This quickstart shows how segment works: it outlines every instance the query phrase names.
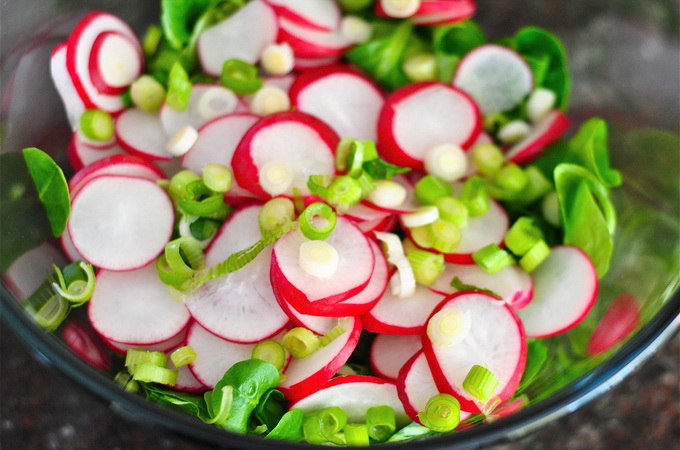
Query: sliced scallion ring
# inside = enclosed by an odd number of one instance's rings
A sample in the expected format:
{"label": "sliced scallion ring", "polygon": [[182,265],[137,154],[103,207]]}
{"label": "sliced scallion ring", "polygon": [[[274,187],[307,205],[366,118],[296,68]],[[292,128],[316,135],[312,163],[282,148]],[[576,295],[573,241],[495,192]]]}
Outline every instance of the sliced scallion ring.
{"label": "sliced scallion ring", "polygon": [[299,217],[299,225],[302,232],[308,239],[315,240],[322,240],[327,238],[332,232],[337,222],[337,218],[336,214],[329,205],[321,202],[315,202],[306,207]]}
{"label": "sliced scallion ring", "polygon": [[235,93],[239,95],[247,95],[255,92],[262,87],[263,79],[258,76],[258,69],[253,65],[242,60],[233,58],[224,62],[220,77],[221,84],[230,89]]}
{"label": "sliced scallion ring", "polygon": [[310,355],[317,350],[320,344],[318,336],[308,329],[303,327],[297,327],[288,331],[283,337],[282,342],[283,347],[295,358],[303,358]]}
{"label": "sliced scallion ring", "polygon": [[282,344],[272,339],[268,339],[257,343],[253,349],[251,357],[254,359],[259,359],[270,363],[276,367],[279,370],[283,369],[286,361],[286,351]]}
{"label": "sliced scallion ring", "polygon": [[499,384],[499,380],[488,368],[478,365],[473,365],[464,380],[462,384],[464,390],[473,397],[483,403],[485,403],[490,400]]}
{"label": "sliced scallion ring", "polygon": [[422,424],[433,431],[442,432],[447,432],[456,428],[460,421],[460,404],[456,398],[448,394],[437,394],[429,399],[424,411],[418,413],[418,418]]}

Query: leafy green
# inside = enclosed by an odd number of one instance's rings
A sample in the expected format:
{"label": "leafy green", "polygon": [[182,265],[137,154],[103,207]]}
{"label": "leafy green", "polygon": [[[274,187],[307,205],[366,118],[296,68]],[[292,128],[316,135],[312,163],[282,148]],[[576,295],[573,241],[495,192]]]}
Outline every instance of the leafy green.
{"label": "leafy green", "polygon": [[537,375],[548,359],[548,348],[543,340],[537,339],[529,339],[527,342],[527,357],[524,372],[519,386],[518,391],[522,391]]}
{"label": "leafy green", "polygon": [[282,392],[274,389],[271,389],[263,395],[254,411],[253,415],[255,416],[260,423],[266,425],[267,429],[270,430],[274,429],[286,411],[287,402]]}
{"label": "leafy green", "polygon": [[209,9],[220,0],[161,0],[161,24],[166,40],[174,50],[181,50],[189,41],[191,37],[193,27],[197,20]]}
{"label": "leafy green", "polygon": [[362,169],[370,176],[374,179],[386,179],[388,180],[394,177],[395,175],[409,172],[411,169],[407,167],[403,167],[392,164],[378,158],[372,160],[363,162]]}
{"label": "leafy green", "polygon": [[24,148],[23,153],[24,159],[37,190],[40,200],[45,207],[53,235],[57,237],[61,235],[65,229],[70,213],[70,199],[67,181],[62,170],[48,154],[36,148]]}
{"label": "leafy green", "polygon": [[592,118],[582,125],[579,129],[577,134],[570,140],[568,152],[565,157],[565,161],[574,163],[585,167],[598,177],[599,181],[607,187],[612,187],[619,186],[622,182],[622,177],[619,171],[610,166],[607,138],[608,131],[607,124],[602,118]]}
{"label": "leafy green", "polygon": [[433,28],[432,42],[437,63],[438,79],[443,82],[448,83],[452,81],[455,70],[462,56],[472,49],[486,42],[486,38],[481,28],[473,20],[468,20],[449,25],[441,25]]}
{"label": "leafy green", "polygon": [[295,442],[299,442],[303,440],[304,436],[303,431],[304,413],[299,409],[292,409],[284,414],[278,423],[265,437],[267,439],[277,439]]}
{"label": "leafy green", "polygon": [[189,414],[197,417],[204,421],[208,421],[210,417],[203,397],[182,392],[162,388],[155,384],[143,382],[138,382],[145,391],[147,398],[161,404],[168,404],[178,408]]}
{"label": "leafy green", "polygon": [[385,443],[398,442],[404,442],[419,439],[428,436],[440,435],[443,433],[436,432],[415,422],[410,423],[398,431],[389,438]]}

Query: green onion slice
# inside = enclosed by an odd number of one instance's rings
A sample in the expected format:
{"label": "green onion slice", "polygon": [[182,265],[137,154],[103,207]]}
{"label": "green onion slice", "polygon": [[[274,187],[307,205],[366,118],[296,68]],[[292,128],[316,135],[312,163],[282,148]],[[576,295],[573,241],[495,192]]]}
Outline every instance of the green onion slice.
{"label": "green onion slice", "polygon": [[506,160],[500,148],[494,144],[490,143],[482,143],[475,146],[471,150],[471,158],[473,164],[481,174],[489,176],[497,172]]}
{"label": "green onion slice", "polygon": [[204,217],[219,213],[224,207],[224,198],[223,193],[215,192],[209,188],[201,178],[186,184],[186,197],[178,201],[179,210],[184,214]]}
{"label": "green onion slice", "polygon": [[76,264],[71,264],[65,267],[64,273],[55,265],[53,266],[58,282],[52,283],[53,289],[63,298],[74,304],[74,306],[79,306],[88,301],[94,292],[96,279],[93,266],[88,263],[81,261]]}
{"label": "green onion slice", "polygon": [[171,197],[174,201],[187,198],[187,186],[191,183],[202,179],[197,174],[190,170],[186,169],[178,172],[170,179],[170,183],[168,191]]}
{"label": "green onion slice", "polygon": [[421,284],[428,286],[434,283],[444,270],[444,257],[443,255],[419,249],[415,249],[408,253],[406,256],[413,269],[413,271],[416,281]]}
{"label": "green onion slice", "polygon": [[478,176],[472,176],[465,181],[461,190],[459,198],[467,207],[470,217],[476,217],[485,214],[490,209],[489,199],[486,190],[486,186],[487,180]]}
{"label": "green onion slice", "polygon": [[297,327],[288,331],[283,337],[282,342],[283,347],[295,358],[303,358],[315,352],[320,347],[319,337],[310,330],[303,327]]}
{"label": "green onion slice", "polygon": [[138,392],[139,388],[139,384],[135,381],[129,373],[122,371],[115,375],[114,381],[122,386],[126,391],[131,392]]}
{"label": "green onion slice", "polygon": [[88,139],[96,141],[107,141],[113,138],[115,130],[114,120],[109,113],[98,109],[88,109],[81,114],[79,121],[80,132]]}
{"label": "green onion slice", "polygon": [[172,67],[169,73],[168,84],[168,88],[166,98],[166,104],[170,107],[178,111],[185,111],[191,98],[192,86],[187,73],[183,66],[179,62],[175,62]]}
{"label": "green onion slice", "polygon": [[534,223],[533,219],[527,216],[524,216],[517,219],[507,232],[504,239],[505,245],[511,252],[518,256],[521,256],[525,254],[543,238],[541,231]]}
{"label": "green onion slice", "polygon": [[332,181],[333,181],[333,177],[329,175],[312,175],[308,178],[307,185],[308,189],[312,194],[316,195],[325,199],[328,194],[328,188]]}
{"label": "green onion slice", "polygon": [[328,188],[326,199],[329,202],[336,205],[349,206],[360,201],[363,193],[362,188],[358,181],[352,177],[345,174],[334,179]]}
{"label": "green onion slice", "polygon": [[350,155],[356,148],[360,146],[361,148],[362,158],[363,156],[363,144],[358,139],[354,138],[342,138],[339,142],[336,148],[335,158],[335,162],[336,168],[339,172],[346,172],[348,169],[348,159]]}
{"label": "green onion slice", "polygon": [[525,271],[529,273],[536,269],[550,254],[551,250],[547,243],[543,240],[540,240],[527,251],[520,259],[519,264]]}
{"label": "green onion slice", "polygon": [[500,248],[497,243],[491,243],[472,254],[473,261],[483,269],[489,274],[493,274],[499,270],[511,265],[515,263],[515,261],[511,254],[505,250]]}
{"label": "green onion slice", "polygon": [[460,228],[466,228],[469,214],[467,207],[461,200],[451,196],[441,196],[434,202],[439,211],[439,217],[454,224]]}
{"label": "green onion slice", "polygon": [[422,424],[434,431],[441,432],[447,432],[456,428],[460,421],[460,404],[456,398],[448,394],[437,394],[429,399],[426,406],[425,411],[419,413],[418,418]]}
{"label": "green onion slice", "polygon": [[346,425],[343,429],[345,437],[346,445],[351,446],[368,446],[370,442],[369,437],[368,428],[366,424],[351,423]]}
{"label": "green onion slice", "polygon": [[499,384],[499,380],[488,368],[478,365],[473,365],[464,380],[462,385],[464,390],[476,399],[483,403],[487,402],[490,400]]}
{"label": "green onion slice", "polygon": [[165,248],[164,253],[167,263],[171,270],[183,276],[189,277],[198,270],[202,269],[205,264],[205,257],[201,245],[195,238],[189,237],[180,237],[168,243]]}
{"label": "green onion slice", "polygon": [[163,85],[150,75],[143,75],[133,82],[130,88],[130,96],[133,103],[135,105],[142,110],[151,113],[158,113],[166,97],[166,91]]}
{"label": "green onion slice", "polygon": [[57,329],[67,317],[71,308],[71,303],[53,291],[53,286],[51,281],[47,281],[36,290],[22,305],[27,312],[36,323],[44,329],[51,332]]}
{"label": "green onion slice", "polygon": [[174,385],[177,381],[178,371],[176,370],[169,369],[152,364],[139,364],[134,366],[133,379],[139,381],[153,382],[168,385]]}
{"label": "green onion slice", "polygon": [[178,367],[193,363],[197,356],[192,346],[181,346],[171,353],[170,357],[174,365]]}
{"label": "green onion slice", "polygon": [[285,224],[291,222],[295,219],[295,206],[292,200],[285,197],[276,197],[268,201],[263,205],[258,217],[258,223],[262,234],[264,235],[275,230]]}
{"label": "green onion slice", "polygon": [[275,340],[271,339],[268,339],[257,343],[253,349],[251,358],[255,359],[259,359],[270,363],[276,367],[279,371],[283,369],[286,361],[286,351],[283,345]]}
{"label": "green onion slice", "polygon": [[233,174],[231,170],[223,164],[214,163],[210,163],[203,166],[202,178],[204,183],[207,188],[215,192],[223,193],[228,191],[231,187],[233,182]]}
{"label": "green onion slice", "polygon": [[320,346],[323,347],[328,345],[334,340],[346,332],[349,327],[348,319],[342,319],[342,318],[338,320],[338,324],[332,328],[329,332],[324,335],[320,337]]}
{"label": "green onion slice", "polygon": [[307,442],[313,444],[318,444],[330,442],[340,444],[344,444],[344,440],[336,435],[344,428],[347,423],[347,413],[342,409],[338,407],[327,407],[306,417],[303,426],[304,437]]}
{"label": "green onion slice", "polygon": [[137,366],[144,364],[165,368],[167,361],[167,356],[161,352],[138,349],[130,349],[126,351],[125,365],[134,376]]}
{"label": "green onion slice", "polygon": [[[427,238],[431,244],[431,247],[440,252],[445,253],[453,253],[458,246],[462,237],[460,229],[452,223],[441,219],[439,219],[427,226]],[[415,242],[419,245],[417,241]]]}
{"label": "green onion slice", "polygon": [[306,207],[299,217],[299,225],[302,232],[308,239],[317,240],[322,240],[327,238],[332,232],[337,222],[337,218],[336,214],[330,206],[321,202],[315,202]]}
{"label": "green onion slice", "polygon": [[450,196],[453,194],[453,186],[440,178],[430,175],[426,175],[416,183],[414,190],[414,194],[421,203],[425,205],[434,205],[439,197]]}
{"label": "green onion slice", "polygon": [[387,162],[379,158],[364,161],[361,168],[369,175],[375,179],[380,179],[391,180],[396,175],[409,172],[412,168],[398,166]]}
{"label": "green onion slice", "polygon": [[396,429],[396,416],[393,408],[387,405],[380,405],[382,406],[371,407],[366,410],[366,424],[368,428],[368,433],[371,439],[377,442],[384,442],[393,435]]}
{"label": "green onion slice", "polygon": [[256,66],[240,59],[233,58],[224,62],[221,73],[220,78],[221,83],[238,95],[246,95],[251,94],[259,90],[263,84],[263,79],[258,76],[258,70]]}

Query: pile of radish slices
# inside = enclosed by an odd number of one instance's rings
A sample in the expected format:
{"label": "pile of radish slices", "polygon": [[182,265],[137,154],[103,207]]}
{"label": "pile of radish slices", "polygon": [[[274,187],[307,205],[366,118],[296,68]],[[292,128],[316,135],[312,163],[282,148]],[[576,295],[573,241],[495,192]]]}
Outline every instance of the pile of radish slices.
{"label": "pile of radish slices", "polygon": [[[460,401],[462,421],[472,413],[489,413],[512,397],[523,375],[527,354],[526,339],[551,336],[573,327],[586,315],[596,298],[598,284],[594,267],[584,252],[574,246],[556,246],[530,274],[515,262],[491,274],[475,263],[475,253],[494,244],[503,249],[511,221],[501,202],[491,199],[485,212],[469,217],[456,248],[445,252],[427,244],[416,232],[439,219],[437,208],[422,204],[413,191],[424,175],[434,175],[459,193],[464,180],[477,172],[470,156],[474,147],[495,142],[505,147],[507,162],[527,163],[564,132],[569,120],[555,106],[554,94],[535,87],[530,66],[513,50],[494,44],[481,45],[461,59],[452,83],[420,80],[389,93],[342,59],[346,51],[371,35],[360,18],[344,15],[334,0],[251,0],[235,13],[202,33],[196,43],[202,72],[218,78],[225,60],[236,58],[259,67],[265,81],[257,93],[239,96],[216,81],[193,84],[187,107],[181,112],[166,102],[156,114],[124,102],[122,95],[144,72],[144,58],[139,39],[122,20],[106,12],[92,12],[80,22],[68,40],[53,51],[51,73],[74,131],[68,154],[76,174],[69,180],[72,213],[61,243],[71,260],[85,260],[98,268],[96,288],[87,308],[92,327],[110,348],[122,354],[132,347],[169,353],[180,346],[192,346],[197,359],[181,368],[174,389],[196,392],[212,389],[234,363],[250,358],[256,343],[269,339],[280,340],[292,327],[303,327],[322,337],[340,325],[343,333],[305,358],[286,357],[280,389],[293,407],[309,412],[327,406],[342,406],[354,421],[361,421],[370,406],[393,406],[400,424],[416,421],[431,397],[445,392]],[[375,180],[375,188],[350,207],[337,208],[337,224],[325,241],[338,258],[331,275],[314,273],[301,264],[301,249],[311,240],[297,227],[283,235],[244,267],[183,293],[160,281],[155,261],[185,224],[167,192],[167,181],[182,168],[200,175],[206,164],[221,164],[233,172],[234,182],[223,198],[234,209],[218,231],[203,243],[206,267],[214,266],[263,239],[258,220],[265,201],[282,196],[309,204],[322,199],[308,188],[309,176],[334,177],[345,172],[337,167],[337,150],[346,137],[376,143],[381,159],[412,170],[388,180]],[[378,16],[411,18],[418,26],[451,23],[473,16],[475,1],[419,1],[414,11],[394,10],[393,2],[376,2]],[[88,109],[104,110],[115,118],[115,137],[105,141],[89,140],[79,128],[79,117]],[[484,116],[510,109],[528,99],[532,122],[510,123],[493,136],[482,129]],[[417,283],[407,255],[417,249],[443,256],[441,271],[430,283]],[[484,366],[498,379],[489,403],[480,401],[464,389],[464,381],[473,366]],[[370,376],[343,375],[361,336],[371,337]],[[451,284],[455,277],[472,288],[459,290]]]}

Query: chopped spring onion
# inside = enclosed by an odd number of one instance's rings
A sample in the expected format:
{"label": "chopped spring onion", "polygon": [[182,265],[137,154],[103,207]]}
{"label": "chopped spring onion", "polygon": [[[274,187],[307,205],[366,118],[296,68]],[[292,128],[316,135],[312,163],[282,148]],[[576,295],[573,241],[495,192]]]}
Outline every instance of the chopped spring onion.
{"label": "chopped spring onion", "polygon": [[344,428],[347,423],[347,413],[342,409],[334,406],[325,408],[306,417],[303,425],[303,429],[305,440],[311,444],[320,444],[329,442],[343,444],[345,440],[336,435]]}
{"label": "chopped spring onion", "polygon": [[202,179],[198,179],[187,184],[185,197],[178,200],[178,207],[181,212],[185,214],[204,217],[219,213],[225,207],[223,194],[215,192],[208,188]]}
{"label": "chopped spring onion", "polygon": [[295,209],[298,214],[302,212],[306,207],[303,194],[301,189],[295,186],[292,187],[293,202],[295,206]]}
{"label": "chopped spring onion", "polygon": [[428,286],[434,283],[444,270],[444,256],[441,254],[433,253],[425,250],[417,249],[408,253],[407,257],[413,269],[414,277],[418,283]]}
{"label": "chopped spring onion", "polygon": [[498,139],[505,144],[511,144],[519,141],[528,135],[531,130],[530,126],[527,122],[520,120],[512,120],[501,127],[497,134]]}
{"label": "chopped spring onion", "polygon": [[395,264],[397,260],[404,256],[403,246],[400,239],[398,235],[394,233],[382,232],[375,232],[375,237],[383,243],[382,247],[385,254],[389,263]]}
{"label": "chopped spring onion", "polygon": [[533,202],[547,194],[553,187],[551,183],[543,173],[539,169],[532,165],[524,168],[524,171],[527,177],[527,184],[521,193],[523,202],[525,203],[529,203]]}
{"label": "chopped spring onion", "polygon": [[388,180],[376,180],[374,183],[374,188],[368,195],[368,200],[377,206],[385,208],[391,208],[400,206],[405,200],[407,195],[407,191],[401,184]]}
{"label": "chopped spring onion", "polygon": [[27,312],[40,327],[48,331],[53,331],[57,329],[67,317],[71,307],[71,303],[53,291],[52,283],[49,281],[39,287],[22,305]]}
{"label": "chopped spring onion", "polygon": [[230,189],[233,182],[233,174],[231,170],[223,164],[215,163],[209,163],[204,166],[202,172],[202,179],[207,188],[215,192],[220,192],[222,193],[226,192]]}
{"label": "chopped spring onion", "polygon": [[373,4],[373,0],[338,0],[338,3],[343,10],[343,11],[351,13],[354,12],[358,12],[362,10],[367,8]]}
{"label": "chopped spring onion", "polygon": [[158,367],[165,368],[167,361],[167,356],[161,352],[138,349],[130,349],[126,351],[125,365],[133,376],[136,371],[136,367],[143,364],[152,365]]}
{"label": "chopped spring onion", "polygon": [[188,275],[183,273],[178,273],[172,270],[168,264],[165,255],[161,254],[156,260],[156,267],[159,278],[165,285],[171,286],[179,290],[189,290],[193,287],[190,282],[192,275]]}
{"label": "chopped spring onion", "polygon": [[554,190],[545,195],[541,203],[541,211],[544,218],[547,222],[554,226],[559,227],[561,226],[561,219],[560,214],[559,199],[557,194]]}
{"label": "chopped spring onion", "polygon": [[139,389],[139,385],[132,377],[129,373],[123,371],[116,374],[114,378],[114,381],[122,386],[126,391],[136,393]]}
{"label": "chopped spring onion", "polygon": [[251,358],[255,359],[259,359],[270,363],[276,367],[279,371],[283,369],[286,361],[286,351],[282,344],[272,339],[268,339],[257,343],[253,349]]}
{"label": "chopped spring onion", "polygon": [[492,175],[499,170],[505,161],[505,157],[501,149],[493,143],[481,143],[474,146],[471,150],[471,159],[473,164],[481,174],[489,176]]}
{"label": "chopped spring onion", "polygon": [[61,297],[77,306],[81,305],[88,301],[94,292],[96,279],[93,267],[88,263],[81,261],[75,264],[71,264],[65,267],[63,273],[55,264],[53,266],[58,282],[52,284],[53,288]]}
{"label": "chopped spring onion", "polygon": [[320,337],[320,346],[324,347],[331,343],[334,340],[346,332],[349,327],[348,319],[344,318],[338,319],[338,324],[332,328],[329,332],[324,335]]}
{"label": "chopped spring onion", "polygon": [[395,264],[397,271],[391,276],[389,281],[392,295],[398,296],[401,298],[407,298],[411,296],[415,293],[416,286],[416,282],[413,270],[407,258],[404,256],[398,260]]}
{"label": "chopped spring onion", "polygon": [[417,227],[413,228],[409,230],[411,238],[414,244],[421,248],[429,249],[433,247],[432,243],[429,237],[429,230],[430,226]]}
{"label": "chopped spring onion", "polygon": [[407,18],[412,16],[420,8],[421,0],[380,0],[380,5],[387,16],[393,18]]}
{"label": "chopped spring onion", "polygon": [[168,81],[168,88],[165,101],[168,106],[178,111],[184,111],[188,106],[192,90],[192,86],[187,73],[183,66],[179,62],[175,62],[170,71]]}
{"label": "chopped spring onion", "polygon": [[370,40],[372,33],[371,25],[365,20],[357,16],[347,15],[342,18],[340,25],[340,32],[341,36],[351,43],[360,44]]}
{"label": "chopped spring onion", "polygon": [[182,156],[188,152],[198,139],[198,133],[196,129],[190,125],[186,125],[178,130],[167,142],[165,147],[168,152],[175,156]]}
{"label": "chopped spring onion", "polygon": [[407,237],[403,240],[402,244],[404,253],[407,254],[419,248],[411,239]]}
{"label": "chopped spring onion", "polygon": [[467,227],[468,216],[469,214],[467,208],[463,202],[456,198],[451,196],[442,196],[436,200],[435,204],[439,212],[439,217],[443,220],[450,222],[461,228]]}
{"label": "chopped spring onion", "polygon": [[541,231],[534,223],[533,218],[526,216],[524,216],[517,219],[513,225],[508,230],[504,239],[505,245],[512,253],[518,256],[521,256],[525,254],[543,237]]}
{"label": "chopped spring onion", "polygon": [[147,29],[142,39],[142,49],[145,56],[149,57],[155,53],[160,43],[163,36],[162,33],[162,29],[157,25],[150,25]]}
{"label": "chopped spring onion", "polygon": [[417,182],[414,189],[414,194],[421,203],[425,205],[434,205],[439,197],[450,196],[453,194],[453,186],[441,179],[433,175],[426,175]]}
{"label": "chopped spring onion", "polygon": [[339,142],[336,148],[335,157],[335,165],[337,170],[341,172],[347,171],[348,165],[348,159],[351,153],[357,150],[357,148],[361,148],[362,155],[363,157],[363,145],[361,141],[355,138],[342,138]]}
{"label": "chopped spring onion", "polygon": [[194,362],[197,356],[192,346],[182,346],[173,351],[170,356],[172,363],[177,367],[183,366]]}
{"label": "chopped spring onion", "polygon": [[530,95],[526,105],[527,113],[530,120],[535,123],[546,117],[554,108],[556,103],[556,94],[551,90],[541,87],[537,87]]}
{"label": "chopped spring onion", "polygon": [[[181,215],[178,224],[179,237],[190,237],[198,240],[202,248],[206,248],[210,242],[212,237],[214,237],[221,225],[221,219],[217,219],[206,217],[191,216],[185,215]],[[225,213],[228,212],[225,208]]]}
{"label": "chopped spring onion", "polygon": [[527,251],[520,259],[519,264],[525,271],[529,273],[536,269],[549,255],[551,251],[550,248],[544,240],[540,240]]}
{"label": "chopped spring onion", "polygon": [[510,198],[522,192],[522,191],[527,185],[529,180],[528,177],[522,168],[516,164],[512,163],[507,163],[500,168],[493,176],[493,185],[500,193],[499,198]]}
{"label": "chopped spring onion", "polygon": [[230,89],[238,95],[246,95],[254,93],[262,87],[263,83],[263,79],[258,76],[258,71],[257,67],[242,60],[233,58],[224,62],[220,77],[221,84]]}
{"label": "chopped spring onion", "polygon": [[435,56],[430,53],[421,53],[408,58],[406,60],[403,65],[403,69],[407,77],[412,81],[416,82],[437,80],[437,64]]}
{"label": "chopped spring onion", "polygon": [[187,197],[187,186],[192,182],[202,179],[197,174],[190,170],[186,169],[178,172],[170,179],[169,189],[169,193],[174,202]]}
{"label": "chopped spring onion", "polygon": [[366,197],[375,187],[375,183],[373,178],[365,172],[363,170],[356,178],[362,190],[362,197]]}
{"label": "chopped spring onion", "polygon": [[511,254],[505,250],[500,248],[497,243],[492,243],[474,252],[472,257],[476,264],[478,265],[488,273],[493,274],[499,270],[515,263],[515,261]]}
{"label": "chopped spring onion", "polygon": [[314,202],[305,208],[298,218],[301,232],[309,239],[314,240],[323,240],[330,236],[335,227],[337,220],[336,214],[330,206],[321,202]]}
{"label": "chopped spring onion", "polygon": [[[206,423],[211,424],[224,422],[228,417],[231,412],[234,394],[233,395],[234,388],[230,385],[226,385],[222,387],[219,407],[217,412],[213,410],[214,406],[209,409],[211,413],[211,419],[207,420]],[[206,401],[206,404],[212,405],[212,401]],[[212,400],[211,396],[210,400]]]}
{"label": "chopped spring onion", "polygon": [[431,247],[440,252],[445,253],[453,253],[458,246],[462,237],[460,229],[452,223],[444,220],[439,219],[428,226],[427,231],[427,238],[431,243]]}
{"label": "chopped spring onion", "polygon": [[285,197],[276,197],[266,202],[262,207],[259,214],[258,219],[260,230],[263,235],[276,229],[282,226],[283,224],[291,222],[295,219],[295,206],[292,200]]}
{"label": "chopped spring onion", "polygon": [[310,355],[317,350],[320,344],[319,341],[319,337],[310,330],[303,327],[297,327],[288,331],[283,337],[282,342],[283,347],[295,358],[303,358]]}
{"label": "chopped spring onion", "polygon": [[377,148],[374,141],[370,140],[365,140],[367,141],[363,141],[364,149],[364,161],[370,161],[379,158]]}
{"label": "chopped spring onion", "polygon": [[81,115],[79,121],[79,129],[85,138],[95,141],[107,141],[113,138],[115,130],[114,120],[109,113],[98,109],[86,109]]}
{"label": "chopped spring onion", "polygon": [[289,97],[286,91],[277,86],[270,85],[266,85],[258,89],[251,99],[249,105],[250,111],[254,114],[263,116],[280,112],[288,111],[290,109],[291,105]]}
{"label": "chopped spring onion", "polygon": [[132,84],[130,88],[130,94],[133,104],[142,110],[151,113],[157,113],[160,109],[166,97],[166,91],[163,85],[150,75],[142,75],[134,82]]}
{"label": "chopped spring onion", "polygon": [[465,175],[467,171],[468,161],[465,151],[457,145],[449,144],[442,144],[434,147],[427,151],[424,157],[424,165],[427,173],[438,177],[445,181],[450,182],[456,181]]}
{"label": "chopped spring onion", "polygon": [[370,438],[377,442],[384,442],[393,435],[396,429],[396,418],[394,410],[391,406],[385,405],[380,405],[382,406],[371,407],[366,410],[365,420]]}
{"label": "chopped spring onion", "polygon": [[428,225],[439,219],[439,211],[437,207],[432,205],[420,206],[413,212],[401,214],[400,217],[403,225],[409,228],[418,227]]}
{"label": "chopped spring onion", "polygon": [[[325,199],[328,194],[328,188],[333,180],[333,176],[329,175],[310,175],[307,182],[307,187],[312,194],[316,195]],[[301,212],[305,209],[304,205],[302,208],[296,208]],[[302,199],[304,204],[304,199],[300,198]]]}
{"label": "chopped spring onion", "polygon": [[345,425],[343,429],[346,445],[351,446],[368,446],[370,442],[369,437],[368,428],[366,424],[350,423]]}
{"label": "chopped spring onion", "polygon": [[355,178],[347,175],[342,175],[335,178],[328,187],[327,197],[326,200],[331,203],[336,205],[345,207],[356,203],[360,201],[363,193],[361,186]]}
{"label": "chopped spring onion", "polygon": [[205,265],[205,257],[200,243],[195,239],[191,237],[181,237],[171,241],[165,246],[164,253],[165,258],[168,265],[173,272],[189,277],[198,270],[202,269]]}
{"label": "chopped spring onion", "polygon": [[488,368],[478,365],[473,365],[464,380],[462,385],[464,390],[473,397],[483,403],[487,402],[490,400],[499,384],[499,380]]}
{"label": "chopped spring onion", "polygon": [[199,115],[206,120],[210,120],[234,112],[234,111],[238,105],[238,97],[230,90],[221,86],[216,86],[206,90],[201,96],[198,102],[197,110]]}
{"label": "chopped spring onion", "polygon": [[330,244],[322,240],[310,240],[305,242],[300,246],[299,253],[299,264],[303,271],[310,275],[320,278],[328,278],[333,276],[337,271],[339,263],[339,255],[336,249]]}
{"label": "chopped spring onion", "polygon": [[260,64],[264,71],[272,75],[285,75],[292,71],[294,66],[294,55],[291,47],[287,42],[276,44],[270,44],[263,50],[260,61]]}
{"label": "chopped spring onion", "polygon": [[470,217],[476,217],[484,214],[488,212],[490,207],[489,200],[486,189],[487,180],[478,176],[470,176],[464,183],[459,196],[460,200],[466,205]]}
{"label": "chopped spring onion", "polygon": [[471,316],[468,310],[462,311],[455,307],[447,307],[440,310],[429,319],[427,325],[427,335],[433,344],[438,347],[450,347],[459,343],[468,335],[471,327]]}
{"label": "chopped spring onion", "polygon": [[365,158],[364,152],[365,146],[361,141],[357,140],[353,140],[350,145],[350,151],[346,158],[346,170],[347,174],[355,178],[364,173],[363,169],[363,165]]}
{"label": "chopped spring onion", "polygon": [[434,431],[441,432],[447,432],[456,428],[460,421],[460,404],[456,398],[448,394],[437,394],[429,399],[424,411],[418,414],[418,418],[422,425]]}
{"label": "chopped spring onion", "polygon": [[295,171],[287,162],[279,160],[271,160],[263,165],[259,172],[259,181],[264,191],[273,196],[276,196],[285,193],[293,184],[295,176]]}

